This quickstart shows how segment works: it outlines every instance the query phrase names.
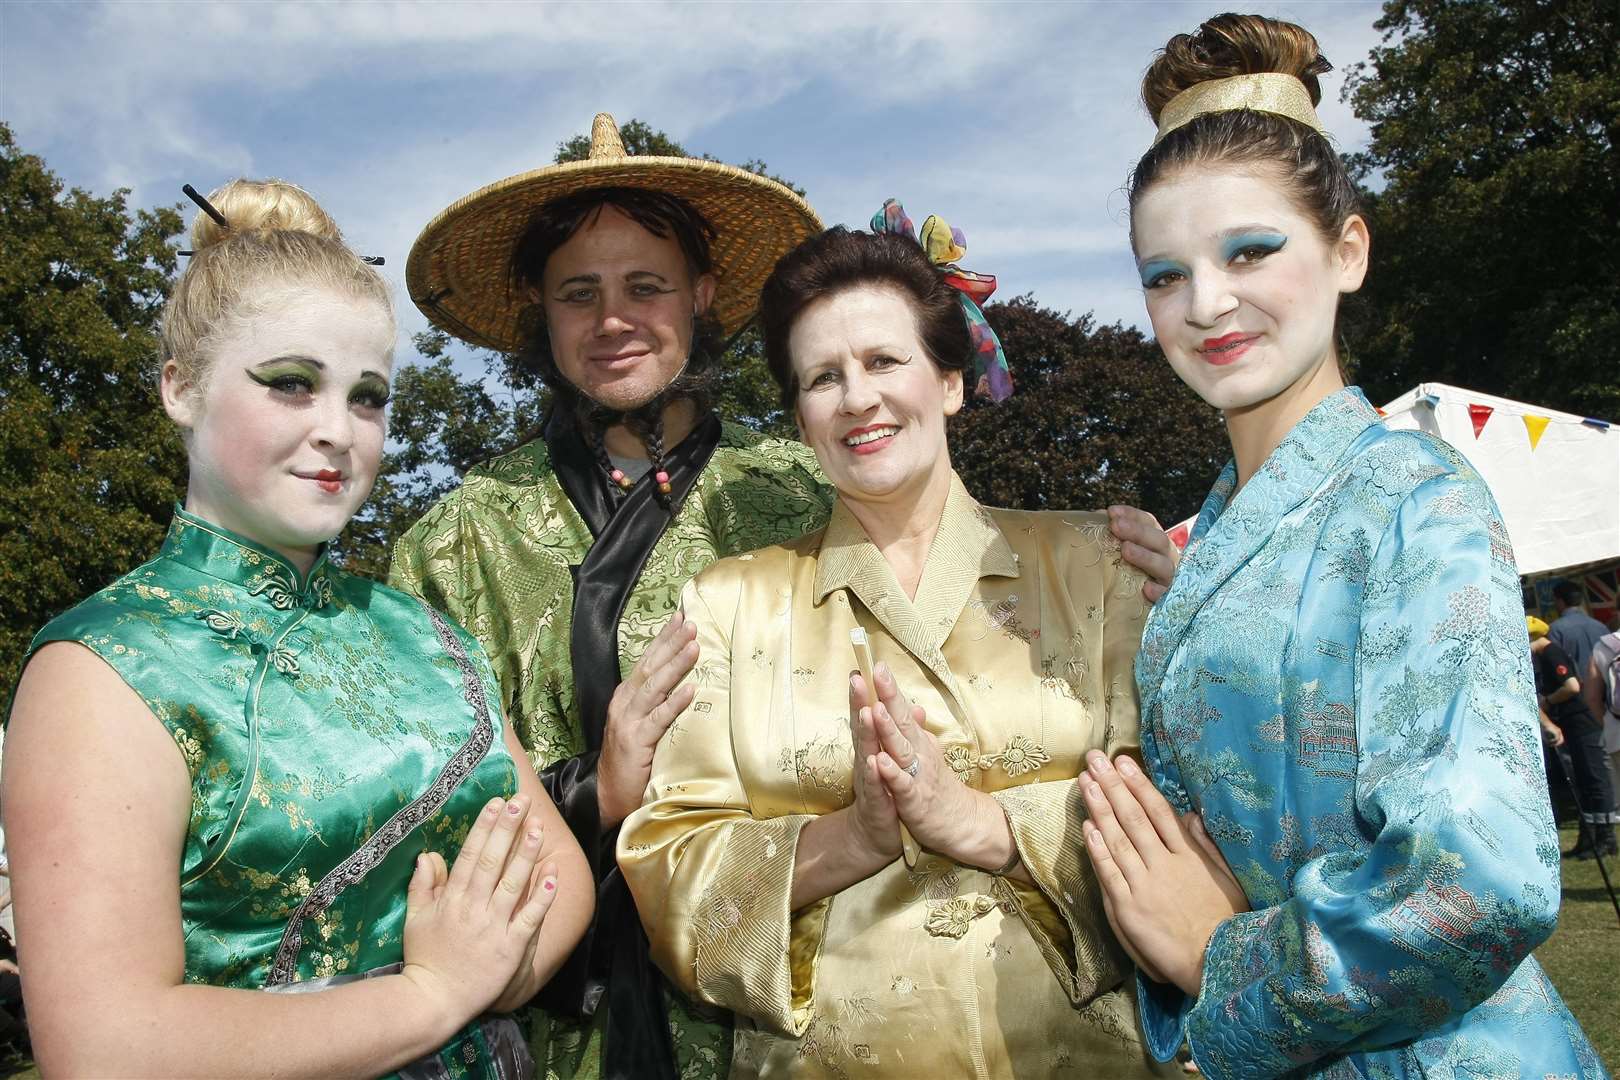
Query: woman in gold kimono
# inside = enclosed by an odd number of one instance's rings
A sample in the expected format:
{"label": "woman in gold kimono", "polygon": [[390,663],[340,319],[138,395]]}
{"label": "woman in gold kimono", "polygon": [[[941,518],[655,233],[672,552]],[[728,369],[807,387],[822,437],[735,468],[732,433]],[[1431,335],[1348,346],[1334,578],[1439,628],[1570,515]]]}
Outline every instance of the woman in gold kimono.
{"label": "woman in gold kimono", "polygon": [[[1124,563],[1105,514],[987,510],[972,500],[950,466],[944,426],[960,406],[973,350],[959,297],[910,236],[834,230],[806,242],[781,262],[764,290],[762,323],[771,370],[838,497],[828,527],[797,540],[715,563],[686,586],[682,608],[700,643],[691,704],[658,746],[645,804],[625,822],[617,852],[661,968],[687,991],[738,1014],[733,1075],[854,1076],[1151,1075],[1128,990],[1131,965],[1110,934],[1080,838],[1081,807],[1074,783],[1086,751],[1135,748],[1138,716],[1131,668],[1146,613],[1142,577]],[[856,673],[851,631],[870,637],[876,687]]]}

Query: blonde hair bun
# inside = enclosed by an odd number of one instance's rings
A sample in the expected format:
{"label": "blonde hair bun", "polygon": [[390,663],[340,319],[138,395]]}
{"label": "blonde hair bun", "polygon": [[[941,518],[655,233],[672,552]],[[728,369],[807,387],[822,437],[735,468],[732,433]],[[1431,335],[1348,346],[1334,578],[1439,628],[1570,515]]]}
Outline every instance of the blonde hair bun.
{"label": "blonde hair bun", "polygon": [[392,316],[391,296],[383,278],[345,245],[337,224],[305,189],[280,179],[236,179],[209,193],[208,201],[229,224],[224,227],[202,210],[191,225],[191,258],[172,288],[161,323],[159,366],[174,362],[183,381],[200,384],[206,372],[208,345],[213,335],[239,313],[252,310],[262,299],[288,287],[327,289],[380,304]]}
{"label": "blonde hair bun", "polygon": [[1320,104],[1321,94],[1318,76],[1333,69],[1321,54],[1317,39],[1300,25],[1263,16],[1226,13],[1207,20],[1193,33],[1173,36],[1148,68],[1142,83],[1142,99],[1155,125],[1159,125],[1161,110],[1181,92],[1204,82],[1249,74],[1276,73],[1297,77],[1309,93],[1312,106]]}
{"label": "blonde hair bun", "polygon": [[231,226],[225,229],[204,212],[198,211],[190,231],[192,251],[200,252],[227,239],[231,235],[280,231],[308,233],[332,241],[342,242],[342,235],[335,222],[308,191],[292,183],[274,178],[261,180],[239,179],[233,180],[209,193],[208,200]]}

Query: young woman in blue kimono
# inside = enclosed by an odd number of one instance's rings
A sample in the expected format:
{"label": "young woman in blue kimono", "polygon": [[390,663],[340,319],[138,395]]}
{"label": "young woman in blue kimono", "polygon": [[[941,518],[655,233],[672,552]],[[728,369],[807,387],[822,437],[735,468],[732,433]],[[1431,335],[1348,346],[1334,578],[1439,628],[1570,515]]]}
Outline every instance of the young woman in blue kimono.
{"label": "young woman in blue kimono", "polygon": [[1175,372],[1225,417],[1235,455],[1203,505],[1174,584],[1150,616],[1137,664],[1146,773],[1128,758],[1092,753],[1080,786],[1090,817],[1083,831],[1118,935],[1138,962],[1144,1030],[1161,1061],[1185,1041],[1208,1077],[1603,1077],[1596,1055],[1530,953],[1553,929],[1559,898],[1559,852],[1546,798],[1516,568],[1500,517],[1482,480],[1450,446],[1423,433],[1387,431],[1359,390],[1345,385],[1334,343],[1338,298],[1362,284],[1370,242],[1352,184],[1314,114],[1326,61],[1303,28],[1255,16],[1222,15],[1171,41],[1144,77],[1144,99],[1160,130],[1130,182],[1133,244],[1156,337]]}

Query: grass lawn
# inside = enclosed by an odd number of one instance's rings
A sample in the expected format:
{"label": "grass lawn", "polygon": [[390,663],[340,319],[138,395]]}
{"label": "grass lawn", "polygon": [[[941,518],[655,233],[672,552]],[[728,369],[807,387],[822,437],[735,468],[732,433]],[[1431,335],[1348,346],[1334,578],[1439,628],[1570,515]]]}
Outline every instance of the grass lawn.
{"label": "grass lawn", "polygon": [[[1563,860],[1563,899],[1556,931],[1536,954],[1561,996],[1582,1025],[1611,1074],[1620,1071],[1620,921],[1611,905],[1596,861]],[[1615,889],[1620,892],[1620,859],[1605,859]],[[1574,846],[1577,831],[1572,827],[1560,832],[1565,850]]]}

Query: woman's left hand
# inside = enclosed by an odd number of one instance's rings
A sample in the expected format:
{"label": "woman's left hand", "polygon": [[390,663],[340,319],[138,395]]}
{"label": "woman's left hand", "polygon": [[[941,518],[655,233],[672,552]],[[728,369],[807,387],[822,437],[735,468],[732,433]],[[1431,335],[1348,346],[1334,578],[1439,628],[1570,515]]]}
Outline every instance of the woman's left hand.
{"label": "woman's left hand", "polygon": [[1200,992],[1206,947],[1217,925],[1234,914],[1250,909],[1243,891],[1196,814],[1180,817],[1130,758],[1122,755],[1111,764],[1101,751],[1088,753],[1088,772],[1078,779],[1089,815],[1082,829],[1102,888],[1107,915],[1123,945],[1151,979],[1173,983],[1194,999]]}
{"label": "woman's left hand", "polygon": [[[908,702],[885,664],[879,664],[874,674],[878,701],[872,710],[882,751],[877,756],[878,774],[893,799],[897,813],[920,846],[961,863],[991,867],[1002,865],[1011,840],[1005,815],[994,799],[965,785],[946,762],[935,738],[924,726],[924,711]],[[985,853],[1000,848],[1004,854],[986,863]]]}
{"label": "woman's left hand", "polygon": [[1125,561],[1148,576],[1149,580],[1143,584],[1142,595],[1147,602],[1154,603],[1168,591],[1179,563],[1180,551],[1153,515],[1137,508],[1123,505],[1113,505],[1108,508],[1110,530],[1121,543],[1121,554]]}

